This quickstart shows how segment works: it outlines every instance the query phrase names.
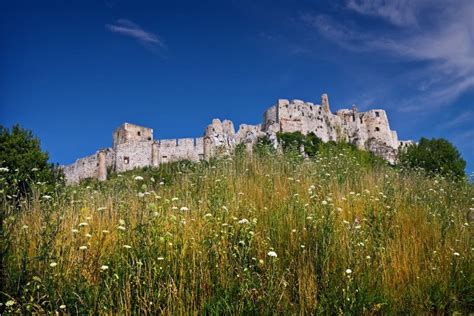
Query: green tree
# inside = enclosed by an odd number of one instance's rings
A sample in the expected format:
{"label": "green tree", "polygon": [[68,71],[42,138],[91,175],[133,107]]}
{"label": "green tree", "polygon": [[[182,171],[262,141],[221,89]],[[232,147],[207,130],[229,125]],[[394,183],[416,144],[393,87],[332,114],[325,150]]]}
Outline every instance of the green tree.
{"label": "green tree", "polygon": [[465,169],[466,163],[455,146],[445,139],[439,138],[440,139],[432,138],[434,139],[421,138],[419,143],[408,147],[404,150],[400,150],[398,157],[399,164],[404,167],[413,168],[422,168],[429,173],[440,174],[457,178],[465,178]]}
{"label": "green tree", "polygon": [[30,190],[32,184],[40,182],[46,185],[53,185],[62,181],[63,177],[61,170],[48,162],[48,153],[41,150],[40,141],[30,130],[23,129],[18,125],[14,125],[11,130],[3,126],[0,126],[0,178],[2,182],[3,189],[3,193],[12,196],[16,199],[26,195]]}

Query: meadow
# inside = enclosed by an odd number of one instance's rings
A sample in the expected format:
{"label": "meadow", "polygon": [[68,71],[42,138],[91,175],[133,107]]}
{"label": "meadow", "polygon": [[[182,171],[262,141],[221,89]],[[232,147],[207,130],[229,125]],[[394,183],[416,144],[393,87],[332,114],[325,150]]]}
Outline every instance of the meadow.
{"label": "meadow", "polygon": [[2,246],[5,251],[5,283],[0,297],[3,313],[138,314],[418,314],[470,313],[474,311],[473,253],[471,216],[474,211],[474,187],[466,182],[457,182],[438,176],[426,176],[422,172],[396,169],[349,147],[335,146],[321,151],[312,159],[303,159],[296,155],[239,154],[207,163],[173,163],[155,169],[137,170],[113,176],[105,182],[89,181],[77,186],[60,187],[50,192],[37,183],[31,196],[18,205],[3,193],[1,206],[7,216],[4,221]]}

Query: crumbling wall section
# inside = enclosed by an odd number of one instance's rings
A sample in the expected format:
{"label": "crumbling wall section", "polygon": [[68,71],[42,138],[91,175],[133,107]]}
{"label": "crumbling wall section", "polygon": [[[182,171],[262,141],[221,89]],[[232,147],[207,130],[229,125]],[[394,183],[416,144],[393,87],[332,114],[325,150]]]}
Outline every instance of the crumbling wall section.
{"label": "crumbling wall section", "polygon": [[121,172],[134,169],[134,168],[150,166],[152,165],[152,145],[153,141],[142,141],[138,142],[134,142],[119,144],[116,147],[115,171]]}
{"label": "crumbling wall section", "polygon": [[[77,159],[74,163],[63,167],[63,171],[65,175],[66,183],[71,184],[78,184],[81,180],[89,178],[99,178],[99,155],[104,159],[105,175],[106,178],[106,167],[112,167],[114,162],[114,152],[112,148],[107,148],[98,151],[94,154],[89,156]],[[104,179],[104,175],[102,175],[101,179]]]}
{"label": "crumbling wall section", "polygon": [[171,139],[159,140],[160,163],[172,162],[182,160],[198,161],[204,159],[203,138],[183,138],[181,139]]}

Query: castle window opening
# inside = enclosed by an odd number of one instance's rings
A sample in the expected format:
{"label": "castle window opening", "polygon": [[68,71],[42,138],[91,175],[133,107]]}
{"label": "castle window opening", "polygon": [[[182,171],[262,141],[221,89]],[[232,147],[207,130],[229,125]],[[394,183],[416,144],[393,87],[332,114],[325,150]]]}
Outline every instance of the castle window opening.
{"label": "castle window opening", "polygon": [[129,164],[129,157],[125,156],[124,159],[124,164]]}
{"label": "castle window opening", "polygon": [[379,127],[375,127],[375,131],[378,131],[376,132],[380,131],[380,128]]}
{"label": "castle window opening", "polygon": [[151,140],[151,137],[148,137],[147,140]]}
{"label": "castle window opening", "polygon": [[141,132],[139,130],[137,133],[138,136],[141,136]]}
{"label": "castle window opening", "polygon": [[360,117],[360,122],[362,125],[363,122],[362,117]]}
{"label": "castle window opening", "polygon": [[379,112],[375,112],[376,117],[380,117],[380,113]]}

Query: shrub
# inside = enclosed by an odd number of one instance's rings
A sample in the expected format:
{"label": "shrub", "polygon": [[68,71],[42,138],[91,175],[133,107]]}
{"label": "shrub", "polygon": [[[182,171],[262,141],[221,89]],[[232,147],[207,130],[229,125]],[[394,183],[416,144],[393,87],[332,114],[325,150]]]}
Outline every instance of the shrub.
{"label": "shrub", "polygon": [[413,168],[423,168],[426,172],[434,174],[439,174],[456,178],[465,178],[465,169],[466,163],[455,146],[445,139],[439,138],[441,139],[432,138],[434,139],[421,138],[419,143],[408,147],[406,150],[400,151],[398,158],[399,164],[404,167]]}
{"label": "shrub", "polygon": [[0,126],[0,167],[3,172],[1,176],[6,189],[4,193],[18,200],[21,197],[31,192],[31,184],[40,182],[46,185],[53,185],[57,183],[62,183],[63,175],[60,169],[52,164],[48,163],[48,153],[41,150],[39,139],[33,135],[32,131],[21,128],[19,125],[14,125],[11,130],[3,126]]}

